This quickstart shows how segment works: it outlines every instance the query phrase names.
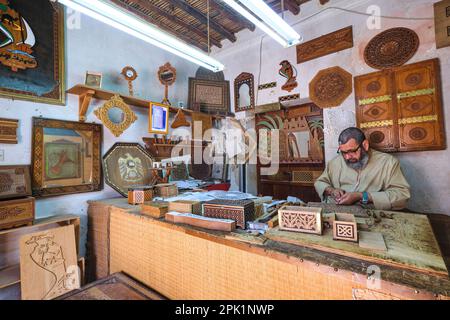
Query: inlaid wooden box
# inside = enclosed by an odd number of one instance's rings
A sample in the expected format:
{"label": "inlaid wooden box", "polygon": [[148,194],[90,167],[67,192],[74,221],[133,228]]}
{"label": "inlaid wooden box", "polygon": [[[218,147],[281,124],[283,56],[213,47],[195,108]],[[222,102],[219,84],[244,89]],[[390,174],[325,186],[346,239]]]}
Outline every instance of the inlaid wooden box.
{"label": "inlaid wooden box", "polygon": [[201,202],[197,201],[181,200],[175,200],[177,201],[169,202],[169,211],[173,211],[181,213],[191,213],[193,214],[202,215],[202,206]]}
{"label": "inlaid wooden box", "polygon": [[333,239],[338,240],[351,241],[356,242],[358,241],[357,224],[355,217],[351,214],[345,213],[336,213],[335,218],[333,222]]}
{"label": "inlaid wooden box", "polygon": [[301,232],[307,233],[322,234],[322,222],[321,215],[322,209],[320,208],[307,207],[295,206],[285,206],[278,210],[279,229],[282,230]]}
{"label": "inlaid wooden box", "polygon": [[35,199],[32,197],[23,198],[11,200],[4,200],[0,201],[0,230],[30,224],[32,223],[35,217]]}
{"label": "inlaid wooden box", "polygon": [[222,200],[216,199],[203,203],[203,215],[207,217],[229,219],[236,221],[236,227],[239,227],[245,230],[247,221],[253,221],[255,218],[255,208],[253,200]]}
{"label": "inlaid wooden box", "polygon": [[169,207],[169,203],[167,202],[160,202],[150,201],[148,202],[144,202],[141,206],[141,213],[145,215],[148,215],[154,218],[159,218],[164,217],[164,216],[168,211]]}
{"label": "inlaid wooden box", "polygon": [[169,183],[165,184],[158,184],[154,187],[155,195],[160,197],[165,198],[173,197],[178,195],[178,189],[176,185],[177,184],[172,184]]}
{"label": "inlaid wooden box", "polygon": [[31,196],[31,186],[30,171],[30,167],[26,165],[15,165],[11,166],[0,166],[0,199],[9,199],[22,197]]}
{"label": "inlaid wooden box", "polygon": [[133,205],[145,203],[143,202],[147,201],[151,201],[153,197],[153,187],[149,186],[135,186],[137,187],[132,187],[128,188],[128,203]]}

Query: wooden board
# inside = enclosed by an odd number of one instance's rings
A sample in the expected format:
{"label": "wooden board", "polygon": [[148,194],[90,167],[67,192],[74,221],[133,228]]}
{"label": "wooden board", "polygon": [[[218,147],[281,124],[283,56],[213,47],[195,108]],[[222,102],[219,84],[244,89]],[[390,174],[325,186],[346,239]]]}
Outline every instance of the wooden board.
{"label": "wooden board", "polygon": [[17,136],[18,120],[12,119],[11,119],[0,118],[0,143],[11,144],[16,144],[18,143]]}
{"label": "wooden board", "polygon": [[362,248],[381,251],[387,251],[387,248],[382,234],[378,232],[377,232],[358,231],[359,241],[359,246]]}
{"label": "wooden board", "polygon": [[20,262],[21,284],[22,300],[49,300],[80,287],[80,281],[78,271],[74,226],[70,225],[39,232],[33,233],[22,236],[20,240]]}
{"label": "wooden board", "polygon": [[434,12],[435,26],[436,44],[436,48],[441,48],[450,46],[450,0],[442,0],[434,3]]}
{"label": "wooden board", "polygon": [[10,199],[20,197],[31,196],[32,191],[31,188],[30,170],[30,166],[26,165],[15,165],[13,166],[0,166],[0,199]]}
{"label": "wooden board", "polygon": [[382,218],[380,223],[376,223],[371,226],[369,232],[378,232],[382,234],[386,243],[387,251],[383,252],[362,248],[356,243],[341,241],[334,241],[333,238],[332,230],[325,228],[322,236],[299,233],[293,232],[281,231],[277,228],[269,229],[265,235],[268,239],[319,249],[323,251],[361,259],[376,263],[385,264],[389,264],[394,266],[426,273],[431,273],[435,275],[447,277],[448,273],[447,269],[427,216],[419,214],[392,212],[386,212],[392,214],[392,219]]}
{"label": "wooden board", "polygon": [[297,64],[304,62],[324,56],[333,53],[346,49],[353,47],[353,31],[352,26],[350,26],[325,35],[301,44],[297,45]]}
{"label": "wooden board", "polygon": [[120,272],[121,273],[116,273],[92,283],[84,287],[66,294],[57,298],[57,300],[164,300],[165,298],[153,290],[141,284],[129,277],[125,274]]}
{"label": "wooden board", "polygon": [[20,226],[25,225],[31,225],[35,217],[35,198],[31,197],[25,197],[27,198],[22,198],[10,200],[4,200],[0,201],[0,229],[6,229]]}
{"label": "wooden board", "polygon": [[216,219],[185,213],[169,212],[165,214],[165,220],[174,223],[182,223],[203,228],[212,230],[227,231],[229,232],[235,230],[236,226],[236,221],[229,219]]}

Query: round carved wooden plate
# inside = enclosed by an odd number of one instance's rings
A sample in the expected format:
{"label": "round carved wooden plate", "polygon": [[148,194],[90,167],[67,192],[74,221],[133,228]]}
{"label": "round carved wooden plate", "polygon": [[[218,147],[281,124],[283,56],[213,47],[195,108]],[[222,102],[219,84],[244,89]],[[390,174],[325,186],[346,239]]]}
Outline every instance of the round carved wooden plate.
{"label": "round carved wooden plate", "polygon": [[412,58],[417,51],[420,43],[418,35],[412,30],[407,28],[400,27],[389,29],[375,36],[367,45],[364,52],[364,58],[366,63],[371,67],[377,69],[383,69],[400,66],[404,64]]}

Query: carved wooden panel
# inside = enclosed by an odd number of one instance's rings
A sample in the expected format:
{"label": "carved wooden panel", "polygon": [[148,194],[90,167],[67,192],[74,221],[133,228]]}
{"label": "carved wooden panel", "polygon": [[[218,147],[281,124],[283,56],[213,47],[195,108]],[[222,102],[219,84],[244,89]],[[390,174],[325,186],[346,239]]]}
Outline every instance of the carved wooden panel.
{"label": "carved wooden panel", "polygon": [[438,58],[413,64],[355,77],[356,106],[357,125],[364,130],[372,146],[377,149],[388,152],[403,151],[415,151],[444,149],[446,144],[443,120],[439,62]]}
{"label": "carved wooden panel", "polygon": [[352,214],[340,213],[335,213],[335,219],[333,222],[333,240],[340,240],[358,242],[357,224],[355,218]]}
{"label": "carved wooden panel", "polygon": [[288,206],[282,208],[278,210],[279,219],[279,229],[282,230],[294,231],[308,233],[321,234],[322,232],[321,208],[313,208],[292,206]]}
{"label": "carved wooden panel", "polygon": [[419,46],[419,39],[417,34],[411,29],[401,27],[399,28],[392,28],[384,31],[375,36],[367,45],[364,52],[364,58],[367,64],[373,68],[378,69],[383,69],[400,66],[410,60],[416,52]]}
{"label": "carved wooden panel", "polygon": [[0,166],[0,199],[8,199],[28,196],[31,195],[31,188],[30,167],[25,165],[16,165],[14,166]]}
{"label": "carved wooden panel", "polygon": [[349,48],[353,48],[353,33],[352,26],[350,26],[325,35],[301,44],[297,45],[297,64],[304,62],[327,55],[333,53]]}
{"label": "carved wooden panel", "polygon": [[352,75],[340,67],[332,67],[319,71],[309,84],[309,94],[310,98],[315,104],[321,108],[335,107],[341,105],[347,97],[351,94],[353,89],[352,84]]}
{"label": "carved wooden panel", "polygon": [[18,144],[17,136],[18,120],[0,118],[0,143],[14,144]]}
{"label": "carved wooden panel", "polygon": [[436,44],[436,48],[441,48],[450,46],[450,0],[443,0],[438,2],[434,3],[434,12],[435,26]]}

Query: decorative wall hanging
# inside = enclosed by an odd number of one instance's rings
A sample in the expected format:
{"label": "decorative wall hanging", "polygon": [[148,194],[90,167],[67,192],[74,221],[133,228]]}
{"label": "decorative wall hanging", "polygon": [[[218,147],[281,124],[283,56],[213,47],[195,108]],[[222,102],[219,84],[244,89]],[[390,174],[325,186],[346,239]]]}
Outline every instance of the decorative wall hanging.
{"label": "decorative wall hanging", "polygon": [[121,73],[127,81],[128,83],[129,95],[132,96],[134,95],[133,84],[132,82],[138,77],[138,75],[136,71],[133,67],[129,66],[127,66],[122,69]]}
{"label": "decorative wall hanging", "polygon": [[285,108],[301,104],[300,99],[300,94],[291,94],[293,95],[289,95],[281,96],[279,98],[279,104]]}
{"label": "decorative wall hanging", "polygon": [[346,98],[351,94],[353,89],[352,84],[352,75],[340,67],[332,67],[319,71],[310,83],[309,86],[309,92],[310,98],[315,104],[321,108],[335,107],[341,105]]}
{"label": "decorative wall hanging", "polygon": [[153,162],[153,158],[145,150],[142,146],[137,143],[115,143],[103,157],[103,168],[106,183],[126,198],[128,194],[128,188],[138,185],[151,185],[151,170]]}
{"label": "decorative wall hanging", "polygon": [[435,29],[436,47],[437,49],[450,46],[450,0],[444,0],[434,3],[434,11]]}
{"label": "decorative wall hanging", "polygon": [[64,13],[61,6],[49,0],[16,0],[12,1],[4,0],[2,4],[2,24],[0,30],[0,36],[2,43],[0,50],[0,95],[16,99],[27,100],[42,103],[65,105],[64,48],[64,27],[63,23]]}
{"label": "decorative wall hanging", "polygon": [[21,296],[22,300],[49,300],[80,287],[80,276],[77,265],[77,257],[74,225],[70,225],[33,233],[25,235],[20,238],[20,272]]}
{"label": "decorative wall hanging", "polygon": [[32,197],[23,197],[16,199],[4,200],[0,201],[0,230],[6,229],[13,228],[25,225],[32,225],[35,218],[35,199]]}
{"label": "decorative wall hanging", "polygon": [[85,80],[85,85],[90,87],[97,88],[101,88],[102,80],[102,74],[100,73],[87,71],[86,73]]}
{"label": "decorative wall hanging", "polygon": [[289,92],[291,91],[298,86],[298,84],[296,80],[297,72],[297,70],[286,60],[282,60],[284,61],[280,62],[281,67],[279,70],[279,75],[287,79],[286,84],[282,85],[281,89]]}
{"label": "decorative wall hanging", "polygon": [[413,30],[401,27],[399,28],[392,28],[382,32],[374,37],[367,45],[364,52],[364,59],[369,66],[376,69],[385,69],[400,66],[404,64],[412,58],[416,52],[419,46],[419,37]]}
{"label": "decorative wall hanging", "polygon": [[18,121],[20,120],[10,119],[0,118],[0,143],[13,144],[18,144],[17,135]]}
{"label": "decorative wall hanging", "polygon": [[235,108],[235,112],[237,112],[254,109],[255,105],[254,88],[254,77],[251,73],[242,72],[234,81]]}
{"label": "decorative wall hanging", "polygon": [[353,31],[352,26],[350,26],[325,35],[301,44],[297,45],[297,64],[311,60],[330,54],[346,49],[353,47]]}
{"label": "decorative wall hanging", "polygon": [[30,167],[25,165],[15,165],[13,166],[0,166],[0,199],[5,199],[28,196],[32,194],[31,189]]}
{"label": "decorative wall hanging", "polygon": [[266,89],[275,88],[277,84],[276,82],[272,82],[268,83],[262,84],[258,86],[258,90],[264,90]]}
{"label": "decorative wall hanging", "polygon": [[191,125],[189,121],[187,121],[184,113],[180,108],[177,113],[171,125],[171,128],[177,128],[185,126],[188,127]]}
{"label": "decorative wall hanging", "polygon": [[225,115],[229,115],[230,111],[230,94],[229,81],[220,81],[202,80],[193,78],[189,78],[189,106],[193,108],[194,104],[199,104],[199,111],[206,113]]}
{"label": "decorative wall hanging", "polygon": [[169,125],[168,124],[170,107],[167,105],[151,102],[149,110],[149,133],[167,134],[169,129]]}
{"label": "decorative wall hanging", "polygon": [[171,63],[166,63],[166,64],[160,67],[158,71],[158,78],[161,83],[165,86],[165,91],[164,98],[162,101],[163,104],[171,105],[171,104],[168,98],[168,87],[174,83],[176,79],[176,69],[169,64]]}
{"label": "decorative wall hanging", "polygon": [[118,137],[137,120],[137,116],[125,102],[121,99],[119,95],[115,95],[101,107],[95,110],[94,109],[94,114],[102,121],[103,125],[109,129],[116,137]]}
{"label": "decorative wall hanging", "polygon": [[32,175],[32,185],[33,195],[40,197],[97,191],[103,189],[101,167],[102,126],[99,124],[75,122],[41,118],[33,118]]}
{"label": "decorative wall hanging", "polygon": [[408,65],[355,77],[356,115],[357,124],[366,134],[372,147],[387,152],[432,150],[439,149],[445,149],[446,146],[442,104],[440,71],[438,58]]}

